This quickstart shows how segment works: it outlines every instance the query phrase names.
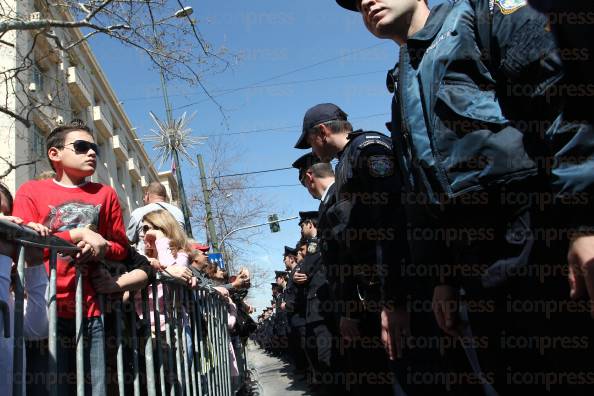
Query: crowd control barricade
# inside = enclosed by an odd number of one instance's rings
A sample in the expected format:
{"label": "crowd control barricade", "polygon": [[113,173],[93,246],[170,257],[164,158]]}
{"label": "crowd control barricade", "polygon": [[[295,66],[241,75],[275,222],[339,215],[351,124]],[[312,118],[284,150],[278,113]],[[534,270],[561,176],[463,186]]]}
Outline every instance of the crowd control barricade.
{"label": "crowd control barricade", "polygon": [[[102,340],[108,395],[161,396],[231,396],[237,391],[231,382],[230,349],[233,345],[228,329],[228,314],[226,301],[214,290],[203,288],[192,289],[165,276],[157,276],[156,281],[141,290],[120,295],[101,295],[99,299],[105,336]],[[0,219],[0,238],[12,242],[17,248],[18,256],[16,281],[14,291],[14,371],[13,396],[23,396],[27,393],[21,379],[26,378],[24,371],[23,350],[24,346],[23,325],[25,249],[48,248],[50,252],[48,306],[49,334],[48,347],[48,378],[57,378],[58,360],[64,357],[57,355],[57,344],[56,269],[58,253],[71,254],[78,251],[77,247],[57,237],[40,237],[34,231]],[[83,344],[83,305],[82,272],[77,269],[75,302],[76,306],[76,396],[84,396],[90,368],[85,366]],[[245,374],[245,352],[241,344],[236,350],[241,379]],[[0,300],[0,312],[6,324],[9,320],[7,302]],[[48,395],[58,396],[58,381],[48,381]],[[10,326],[0,329],[0,336],[9,336]],[[162,299],[148,297],[160,295],[162,289]],[[115,263],[104,263],[108,269]],[[163,315],[165,326],[160,326]]]}

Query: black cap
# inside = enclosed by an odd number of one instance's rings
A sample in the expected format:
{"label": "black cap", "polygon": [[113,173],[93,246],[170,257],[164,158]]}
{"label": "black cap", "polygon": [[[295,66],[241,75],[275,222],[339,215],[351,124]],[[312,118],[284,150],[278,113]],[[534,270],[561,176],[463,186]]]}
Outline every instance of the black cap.
{"label": "black cap", "polygon": [[302,179],[305,172],[313,165],[320,162],[320,159],[312,153],[307,153],[296,160],[291,166],[299,170],[298,178],[299,178],[300,183]]}
{"label": "black cap", "polygon": [[356,0],[336,0],[337,4],[346,9],[353,11],[358,12],[358,10],[356,6]]}
{"label": "black cap", "polygon": [[284,277],[283,278],[287,276],[287,272],[283,270],[284,271],[273,271],[275,272],[275,276],[276,278],[280,277]]}
{"label": "black cap", "polygon": [[347,120],[347,115],[344,111],[334,104],[330,103],[322,103],[324,104],[319,104],[309,109],[305,114],[303,122],[302,133],[294,147],[300,149],[307,149],[311,147],[306,140],[307,132],[315,126],[322,123],[334,120]]}
{"label": "black cap", "polygon": [[319,215],[318,212],[319,211],[307,211],[301,212],[302,211],[299,212],[300,220],[298,224],[299,226],[304,222],[308,220],[310,220],[317,219]]}
{"label": "black cap", "polygon": [[297,256],[297,249],[289,247],[290,246],[285,246],[284,248],[284,252],[283,256],[291,255],[296,256]]}
{"label": "black cap", "polygon": [[277,288],[280,286],[274,282],[271,283],[272,288]]}

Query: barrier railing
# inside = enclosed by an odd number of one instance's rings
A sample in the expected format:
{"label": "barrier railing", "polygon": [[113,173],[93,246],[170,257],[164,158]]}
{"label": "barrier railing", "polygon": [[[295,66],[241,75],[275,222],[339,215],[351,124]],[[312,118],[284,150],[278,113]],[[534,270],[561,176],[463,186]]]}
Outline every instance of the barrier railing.
{"label": "barrier railing", "polygon": [[[191,289],[168,278],[158,276],[155,282],[141,290],[122,296],[107,295],[99,297],[99,304],[102,312],[101,319],[105,337],[100,340],[99,357],[93,361],[105,367],[107,394],[126,394],[156,396],[231,396],[236,390],[231,381],[230,358],[231,338],[227,327],[228,319],[226,301],[216,292],[205,288]],[[48,394],[58,396],[58,361],[66,357],[58,355],[58,320],[56,300],[56,270],[58,253],[70,254],[79,251],[77,247],[57,237],[41,237],[31,230],[0,219],[0,238],[9,241],[16,246],[18,260],[14,291],[14,311],[13,396],[25,395],[26,390],[23,355],[24,347],[23,326],[25,279],[24,274],[26,249],[48,248],[50,252],[49,268],[48,319],[49,323],[48,354],[48,378],[56,380],[48,381]],[[75,303],[76,381],[76,396],[85,396],[85,382],[89,376],[90,368],[85,365],[84,344],[82,271],[77,267]],[[240,374],[239,385],[245,373],[245,354],[240,342],[235,348]],[[0,301],[0,313],[5,323],[4,336],[8,338],[10,330],[7,302]],[[115,356],[115,379],[108,379],[111,366]],[[161,314],[165,319],[164,330],[161,325]],[[141,309],[138,313],[138,301]]]}

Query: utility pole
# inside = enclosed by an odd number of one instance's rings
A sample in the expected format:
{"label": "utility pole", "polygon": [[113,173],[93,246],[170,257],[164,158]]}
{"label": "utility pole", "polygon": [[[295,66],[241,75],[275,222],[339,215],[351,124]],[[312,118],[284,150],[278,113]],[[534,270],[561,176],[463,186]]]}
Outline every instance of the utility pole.
{"label": "utility pole", "polygon": [[201,182],[204,198],[206,214],[206,222],[210,240],[212,244],[214,252],[219,253],[219,244],[213,219],[212,210],[210,202],[210,191],[208,187],[206,178],[202,156],[201,154],[198,154],[197,157],[200,174]]}
{"label": "utility pole", "polygon": [[[171,102],[169,100],[163,66],[159,70],[161,87],[163,94],[166,116],[165,122],[159,120],[152,112],[148,112],[158,127],[153,136],[141,140],[151,141],[156,143],[155,147],[159,152],[162,166],[164,161],[170,158],[172,159],[175,167],[175,176],[177,183],[179,200],[184,220],[186,234],[191,238],[193,238],[187,199],[183,183],[179,155],[180,151],[192,164],[192,161],[187,151],[188,147],[201,142],[205,138],[194,138],[190,136],[191,129],[187,127],[191,119],[187,119],[185,113],[181,118],[177,120],[173,118]],[[193,12],[193,8],[188,6],[179,10],[171,17],[182,18],[188,18]],[[160,42],[155,27],[155,21],[152,19],[153,37],[157,46]]]}

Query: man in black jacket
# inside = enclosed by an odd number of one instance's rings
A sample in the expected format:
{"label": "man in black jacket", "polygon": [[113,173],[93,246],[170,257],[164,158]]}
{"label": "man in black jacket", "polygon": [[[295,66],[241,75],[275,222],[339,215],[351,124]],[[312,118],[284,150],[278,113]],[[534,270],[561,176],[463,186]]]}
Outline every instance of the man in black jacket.
{"label": "man in black jacket", "polygon": [[[561,59],[575,54],[559,52],[547,20],[521,0],[464,0],[444,2],[430,10],[426,2],[415,0],[336,0],[340,6],[361,13],[366,28],[377,37],[392,40],[400,46],[400,59],[388,75],[389,89],[394,92],[391,127],[394,150],[403,183],[412,263],[405,271],[410,280],[401,285],[416,285],[419,278],[432,278],[433,308],[439,327],[454,340],[481,340],[465,346],[472,368],[467,374],[479,379],[488,394],[491,383],[500,395],[515,394],[530,383],[536,391],[554,394],[588,394],[588,387],[565,380],[563,374],[575,377],[591,371],[592,325],[583,309],[564,309],[571,304],[588,305],[589,300],[570,302],[567,276],[567,257],[590,263],[594,258],[590,213],[594,188],[594,135],[591,124],[576,122],[574,109],[564,108],[564,99],[581,95],[579,90],[568,96]],[[580,347],[547,347],[564,337],[583,341]],[[543,381],[535,379],[544,372],[552,374]]]}
{"label": "man in black jacket", "polygon": [[[314,154],[327,163],[334,158],[339,159],[335,171],[334,204],[326,210],[331,239],[335,242],[338,253],[334,263],[329,263],[328,274],[339,316],[339,330],[344,342],[350,344],[349,352],[350,368],[357,376],[354,392],[361,395],[372,389],[377,394],[390,394],[394,379],[388,367],[388,362],[381,345],[386,338],[381,329],[381,321],[403,313],[401,306],[404,302],[400,297],[396,285],[397,271],[407,252],[397,240],[402,237],[398,208],[399,182],[396,173],[391,140],[381,133],[368,131],[353,131],[345,112],[333,103],[323,103],[311,108],[305,113],[301,136],[294,147],[302,149],[311,148]],[[374,372],[374,379],[369,376],[369,372]],[[394,353],[388,349],[389,355]]]}

